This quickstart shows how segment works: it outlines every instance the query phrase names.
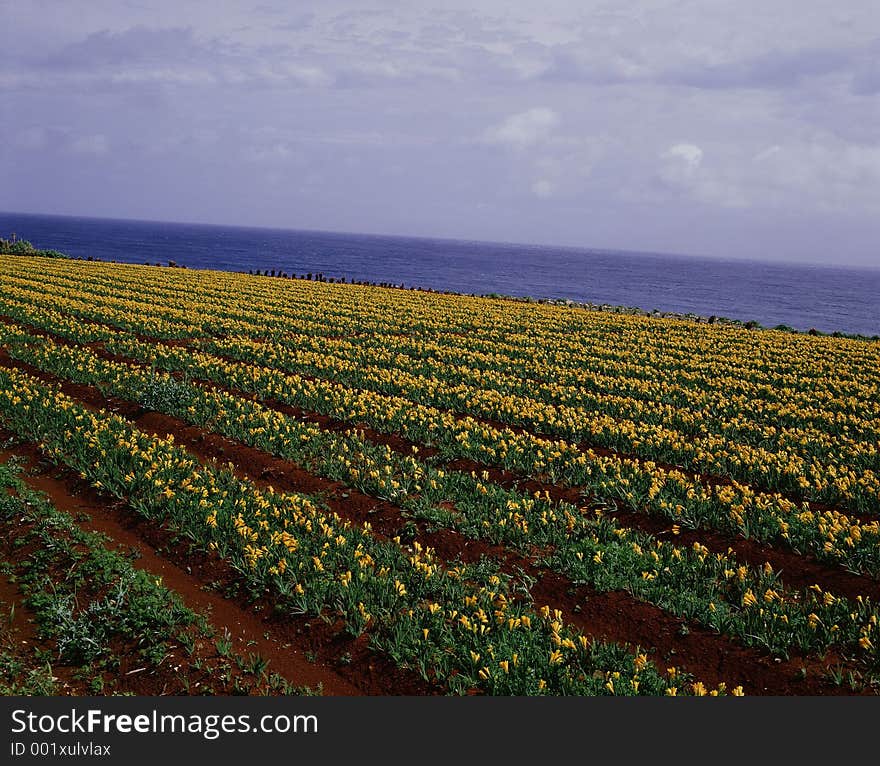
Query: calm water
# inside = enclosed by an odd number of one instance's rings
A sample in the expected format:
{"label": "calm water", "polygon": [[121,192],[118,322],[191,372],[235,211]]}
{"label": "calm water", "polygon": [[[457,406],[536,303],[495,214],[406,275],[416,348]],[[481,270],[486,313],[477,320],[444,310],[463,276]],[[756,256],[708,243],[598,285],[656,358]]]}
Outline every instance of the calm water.
{"label": "calm water", "polygon": [[167,263],[170,259],[188,267],[239,271],[274,269],[292,274],[321,273],[330,276],[481,294],[495,292],[509,295],[558,298],[705,315],[713,314],[772,326],[784,324],[803,330],[839,331],[869,335],[880,334],[880,270],[834,268],[539,246],[350,234],[0,213],[0,237],[14,233],[42,248],[54,248],[74,256],[133,263]]}

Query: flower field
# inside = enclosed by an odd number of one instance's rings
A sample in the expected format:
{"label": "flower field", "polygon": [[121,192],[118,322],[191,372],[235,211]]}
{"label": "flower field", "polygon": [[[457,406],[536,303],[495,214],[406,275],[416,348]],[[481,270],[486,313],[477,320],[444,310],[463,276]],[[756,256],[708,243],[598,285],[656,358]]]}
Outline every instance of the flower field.
{"label": "flower field", "polygon": [[[545,304],[204,271],[0,255],[0,456],[24,467],[7,485],[10,497],[38,491],[52,513],[87,508],[65,524],[104,534],[102,546],[143,550],[127,567],[165,575],[161,598],[174,600],[174,630],[193,648],[171,686],[193,673],[205,693],[211,673],[228,675],[214,692],[283,693],[307,688],[337,694],[647,695],[874,694],[880,692],[880,343],[586,310]],[[54,663],[66,662],[57,634],[45,628],[36,634]],[[38,610],[24,591],[5,584],[0,601],[18,600],[40,626]],[[6,546],[5,573],[21,566],[14,546]],[[2,518],[11,530],[23,509],[15,507]],[[141,673],[165,678],[157,659]],[[117,636],[106,642],[106,652],[124,651]],[[223,650],[205,657],[212,634]],[[46,578],[60,576],[46,554]],[[206,615],[195,640],[194,613]]]}

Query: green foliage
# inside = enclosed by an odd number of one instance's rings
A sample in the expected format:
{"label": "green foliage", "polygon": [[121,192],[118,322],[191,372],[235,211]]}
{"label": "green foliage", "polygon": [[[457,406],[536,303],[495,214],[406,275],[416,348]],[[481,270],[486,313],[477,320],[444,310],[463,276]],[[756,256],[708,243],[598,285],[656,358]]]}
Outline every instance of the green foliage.
{"label": "green foliage", "polygon": [[169,375],[158,375],[154,374],[145,381],[141,389],[136,393],[135,398],[144,406],[152,410],[160,412],[175,412],[189,405],[191,397],[191,387]]}
{"label": "green foliage", "polygon": [[51,667],[48,663],[32,667],[27,656],[4,635],[0,647],[0,696],[52,696],[57,693]]}
{"label": "green foliage", "polygon": [[7,463],[0,466],[0,521],[10,523],[14,518],[23,529],[15,543],[33,547],[29,558],[20,565],[19,585],[25,595],[24,604],[35,612],[40,636],[55,640],[59,660],[67,664],[86,666],[100,660],[105,666],[119,645],[137,647],[138,654],[151,664],[158,665],[166,654],[169,640],[176,632],[191,627],[203,629],[202,620],[180,602],[179,598],[143,570],[134,569],[127,558],[105,547],[106,537],[80,529],[70,516],[52,507],[45,498],[31,491]]}
{"label": "green foliage", "polygon": [[29,240],[18,239],[14,233],[10,239],[0,238],[0,255],[8,255],[35,256],[53,258],[69,258],[65,253],[52,249],[38,249]]}

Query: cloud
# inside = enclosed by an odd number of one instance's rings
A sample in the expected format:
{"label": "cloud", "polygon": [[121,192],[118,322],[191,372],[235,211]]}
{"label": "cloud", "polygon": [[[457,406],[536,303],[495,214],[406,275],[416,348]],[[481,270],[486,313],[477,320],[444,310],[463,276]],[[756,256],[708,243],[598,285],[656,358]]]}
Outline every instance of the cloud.
{"label": "cloud", "polygon": [[738,208],[748,206],[748,199],[735,181],[721,169],[717,160],[710,166],[706,164],[704,150],[696,144],[684,142],[672,145],[660,155],[660,165],[654,179],[667,197],[669,193],[685,197],[689,197],[699,202],[727,208]]}
{"label": "cloud", "polygon": [[44,58],[42,64],[45,68],[66,70],[75,69],[79,70],[110,66],[116,67],[138,63],[156,63],[161,65],[198,57],[203,45],[196,41],[191,28],[153,28],[139,25],[119,32],[103,30],[90,34],[81,40],[70,44]]}
{"label": "cloud", "polygon": [[533,66],[538,78],[545,81],[558,82],[579,82],[597,85],[611,85],[646,79],[650,76],[650,71],[637,49],[631,50],[626,49],[608,50],[605,45],[598,47],[579,42],[553,46],[546,49],[542,64]]}
{"label": "cloud", "polygon": [[243,150],[243,155],[246,159],[258,163],[264,163],[272,165],[282,163],[304,164],[305,160],[305,155],[299,148],[287,141],[281,140],[247,145]]}
{"label": "cloud", "polygon": [[8,65],[7,71],[0,75],[0,87],[17,88],[84,88],[167,85],[192,87],[233,86],[285,86],[319,88],[334,85],[334,77],[323,66],[289,45],[256,45],[233,42],[225,38],[198,38],[191,27],[156,28],[138,25],[123,30],[94,32],[47,55],[35,58],[31,55],[22,56]]}
{"label": "cloud", "polygon": [[282,72],[294,80],[300,82],[304,85],[317,88],[329,86],[333,84],[334,78],[320,67],[293,63],[283,65]]}
{"label": "cloud", "polygon": [[706,89],[736,89],[740,88],[773,89],[793,88],[807,80],[838,72],[852,66],[854,57],[849,50],[822,48],[804,48],[790,51],[772,50],[750,57],[719,63],[707,63],[692,59],[679,68],[661,74],[658,79],[668,83]]}
{"label": "cloud", "polygon": [[553,195],[555,188],[551,182],[545,179],[542,179],[535,182],[532,186],[532,190],[535,195],[540,198],[548,198]]}
{"label": "cloud", "polygon": [[705,90],[795,90],[823,77],[842,75],[851,77],[853,93],[870,94],[880,87],[880,41],[863,44],[807,45],[792,40],[786,48],[770,41],[762,44],[756,40],[743,49],[730,45],[715,46],[706,41],[691,40],[681,31],[669,32],[662,37],[647,37],[641,25],[630,25],[624,32],[617,30],[616,36],[603,35],[594,30],[585,30],[579,41],[549,46],[521,45],[511,67],[525,79],[537,79],[544,82],[579,83],[596,86],[641,85],[687,87]]}
{"label": "cloud", "polygon": [[13,144],[20,150],[45,154],[51,152],[62,152],[67,154],[96,157],[108,154],[111,147],[110,141],[105,133],[78,133],[71,127],[67,125],[40,125],[27,127],[19,131],[15,136]]}
{"label": "cloud", "polygon": [[801,141],[782,146],[774,146],[758,154],[751,163],[745,164],[739,171],[743,184],[755,191],[754,196],[765,202],[788,205],[800,203],[810,208],[828,211],[872,211],[880,214],[880,145],[853,144],[829,139]]}
{"label": "cloud", "polygon": [[661,154],[661,166],[659,172],[659,178],[670,187],[679,188],[688,188],[697,180],[704,154],[702,149],[697,145],[689,143],[678,143],[670,147]]}
{"label": "cloud", "polygon": [[678,162],[681,161],[688,172],[691,173],[698,169],[703,159],[703,151],[699,146],[688,143],[680,143],[670,147],[664,154],[665,158]]}
{"label": "cloud", "polygon": [[754,156],[753,161],[758,163],[770,160],[773,156],[779,154],[782,150],[782,146],[775,144],[761,150]]}
{"label": "cloud", "polygon": [[689,143],[675,144],[661,153],[654,180],[660,191],[658,199],[667,199],[670,193],[699,202],[724,208],[756,208],[764,210],[808,210],[839,213],[880,212],[880,145],[850,144],[825,135],[809,140],[797,140],[782,144],[771,144],[751,152],[733,143],[717,147],[709,163],[702,147]]}
{"label": "cloud", "polygon": [[502,145],[516,149],[523,149],[536,144],[547,139],[560,122],[559,116],[554,110],[544,107],[536,107],[520,113],[514,114],[508,117],[499,124],[488,129],[483,136],[486,143]]}

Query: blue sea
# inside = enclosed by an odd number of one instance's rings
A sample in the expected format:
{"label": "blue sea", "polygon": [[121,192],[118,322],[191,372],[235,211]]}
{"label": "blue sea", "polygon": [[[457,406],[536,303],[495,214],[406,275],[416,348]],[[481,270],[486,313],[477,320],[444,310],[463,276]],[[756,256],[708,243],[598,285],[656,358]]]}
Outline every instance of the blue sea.
{"label": "blue sea", "polygon": [[313,274],[477,294],[495,293],[637,307],[652,310],[722,316],[772,327],[782,324],[802,330],[838,331],[872,336],[880,333],[880,270],[801,265],[561,247],[342,233],[0,213],[0,236],[9,237],[13,232],[40,248],[57,249],[72,256],[139,264],[175,262],[186,267],[235,271],[274,270],[291,274]]}

